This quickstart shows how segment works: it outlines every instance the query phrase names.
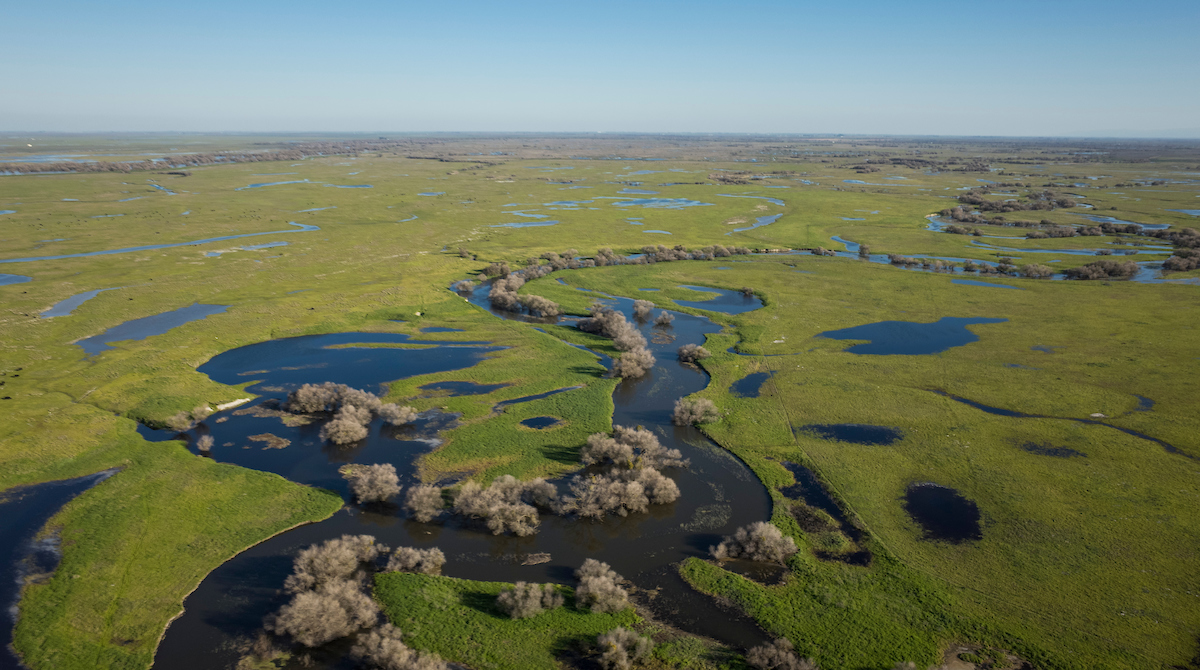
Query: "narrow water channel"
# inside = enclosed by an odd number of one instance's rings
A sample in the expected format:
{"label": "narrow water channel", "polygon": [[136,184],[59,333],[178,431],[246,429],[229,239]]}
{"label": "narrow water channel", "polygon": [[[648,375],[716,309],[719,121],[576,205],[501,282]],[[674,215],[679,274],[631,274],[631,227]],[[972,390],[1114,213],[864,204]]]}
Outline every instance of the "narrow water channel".
{"label": "narrow water channel", "polygon": [[[649,606],[656,617],[681,628],[743,649],[769,639],[748,617],[727,610],[687,586],[672,566],[685,558],[706,556],[709,547],[741,525],[770,518],[771,498],[747,466],[693,428],[673,426],[670,419],[674,400],[705,388],[708,374],[677,362],[674,351],[685,343],[703,344],[705,336],[722,328],[708,319],[673,311],[676,320],[665,331],[645,322],[639,325],[658,361],[646,377],[620,382],[614,393],[614,424],[652,429],[666,448],[679,448],[692,463],[688,470],[668,470],[683,495],[672,505],[652,506],[649,512],[595,522],[543,515],[540,532],[532,537],[495,536],[471,523],[454,517],[426,524],[411,521],[399,506],[348,506],[328,520],[289,531],[249,549],[213,571],[185,602],[186,612],[170,626],[156,656],[154,667],[170,670],[231,667],[267,616],[287,601],[281,589],[296,552],[309,545],[346,534],[371,534],[390,546],[439,547],[447,556],[444,575],[475,580],[574,583],[573,570],[589,557],[605,561],[644,592],[656,593]],[[437,446],[439,431],[453,426],[456,416],[426,411],[412,427],[395,428],[373,423],[367,440],[346,450],[319,442],[319,423],[288,427],[271,414],[270,406],[302,382],[336,381],[372,391],[392,380],[430,372],[471,367],[484,351],[496,349],[483,343],[419,341],[400,336],[345,333],[260,343],[221,354],[200,369],[217,380],[235,383],[261,379],[249,389],[264,396],[253,404],[212,416],[188,436],[193,443],[201,433],[214,436],[211,458],[276,472],[301,483],[331,488],[350,498],[336,468],[345,463],[393,463],[407,486],[416,482],[415,460]],[[474,290],[469,300],[502,318],[526,321],[534,319],[489,309],[486,284]],[[389,339],[398,343],[430,345],[425,348],[327,348]],[[264,448],[250,437],[263,432],[290,441],[283,449]],[[606,300],[634,323],[631,298]],[[549,563],[522,565],[527,555],[541,552],[550,553]],[[734,293],[707,289],[722,295],[712,306],[718,311]],[[151,439],[171,439],[170,433],[142,430]],[[335,654],[322,663],[325,668],[339,667]]]}

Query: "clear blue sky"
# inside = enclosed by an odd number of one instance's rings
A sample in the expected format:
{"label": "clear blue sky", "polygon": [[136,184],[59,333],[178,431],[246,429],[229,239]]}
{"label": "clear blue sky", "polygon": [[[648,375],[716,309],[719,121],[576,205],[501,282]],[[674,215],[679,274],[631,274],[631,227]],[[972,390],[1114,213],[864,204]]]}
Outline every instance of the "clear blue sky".
{"label": "clear blue sky", "polygon": [[1200,137],[1200,0],[947,2],[932,0],[719,3],[709,2],[440,2],[120,1],[13,0],[1,3],[0,130],[90,131],[587,131],[1029,135],[1133,134]]}

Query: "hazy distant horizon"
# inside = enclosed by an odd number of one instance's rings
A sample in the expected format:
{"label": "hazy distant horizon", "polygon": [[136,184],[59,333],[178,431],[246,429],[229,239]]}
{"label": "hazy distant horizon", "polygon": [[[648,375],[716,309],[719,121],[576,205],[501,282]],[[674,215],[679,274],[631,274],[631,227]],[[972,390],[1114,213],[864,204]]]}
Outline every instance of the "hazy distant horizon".
{"label": "hazy distant horizon", "polygon": [[1200,137],[1200,60],[1194,56],[1194,26],[1200,24],[1200,3],[1182,0],[1014,2],[996,5],[930,0],[902,3],[868,0],[842,5],[789,0],[738,6],[704,0],[571,4],[531,1],[503,4],[472,1],[429,4],[367,1],[344,7],[322,4],[215,0],[200,11],[192,6],[133,0],[111,3],[50,0],[38,3],[8,3],[0,13],[7,27],[7,52],[20,55],[0,70],[0,127],[95,133],[109,131],[286,132],[290,129],[338,128],[340,132],[382,132],[378,128],[423,129],[409,132],[583,132],[810,134],[970,137]]}

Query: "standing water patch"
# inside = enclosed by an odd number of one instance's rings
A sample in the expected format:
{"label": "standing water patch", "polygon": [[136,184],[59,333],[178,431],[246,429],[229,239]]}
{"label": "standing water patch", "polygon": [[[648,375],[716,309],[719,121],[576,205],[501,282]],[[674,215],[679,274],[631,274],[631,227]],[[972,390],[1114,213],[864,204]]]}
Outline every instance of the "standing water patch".
{"label": "standing water patch", "polygon": [[422,391],[440,396],[455,397],[487,394],[506,387],[510,385],[505,383],[495,384],[480,384],[468,381],[446,381],[426,384],[418,387]]}
{"label": "standing water patch", "polygon": [[904,434],[899,428],[855,423],[844,424],[811,424],[800,427],[797,432],[808,433],[824,439],[868,445],[890,445],[902,439]]}
{"label": "standing water patch", "polygon": [[961,346],[978,341],[979,337],[967,329],[966,325],[1007,322],[1006,318],[969,318],[945,317],[933,323],[921,323],[901,321],[886,321],[819,333],[818,336],[839,340],[868,340],[867,343],[852,346],[845,350],[850,353],[868,355],[921,355],[939,353],[953,347]]}
{"label": "standing water patch", "polygon": [[730,388],[731,392],[737,397],[752,398],[756,398],[760,395],[762,385],[773,376],[774,372],[763,372],[753,373],[733,383]]}
{"label": "standing water patch", "polygon": [[738,314],[755,310],[762,307],[762,301],[754,294],[745,294],[739,291],[687,285],[682,285],[683,288],[717,295],[711,299],[700,301],[674,300],[675,304],[689,306],[699,309],[731,314]]}
{"label": "standing water patch", "polygon": [[125,322],[111,328],[103,333],[76,342],[90,357],[112,348],[108,343],[126,340],[143,340],[151,336],[160,335],[192,321],[203,319],[210,315],[222,313],[227,309],[228,305],[195,304],[175,310]]}
{"label": "standing water patch", "polygon": [[41,314],[39,318],[43,319],[64,316],[68,316],[77,308],[85,302],[95,297],[102,292],[115,289],[108,288],[104,289],[97,289],[72,296],[57,303]]}
{"label": "standing water patch", "polygon": [[540,416],[527,419],[520,422],[523,426],[536,429],[544,429],[558,425],[562,422],[558,418],[547,416]]}
{"label": "standing water patch", "polygon": [[924,539],[944,541],[956,544],[971,540],[981,540],[980,512],[976,504],[963,496],[954,489],[929,482],[921,482],[908,485],[904,498],[905,510],[925,531]]}

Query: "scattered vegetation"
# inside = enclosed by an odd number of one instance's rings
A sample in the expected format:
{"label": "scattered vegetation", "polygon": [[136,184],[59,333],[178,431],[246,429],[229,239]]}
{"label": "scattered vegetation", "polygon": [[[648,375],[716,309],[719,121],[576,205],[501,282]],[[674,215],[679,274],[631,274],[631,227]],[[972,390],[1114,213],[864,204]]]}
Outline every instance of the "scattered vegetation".
{"label": "scattered vegetation", "polygon": [[394,466],[390,464],[375,464],[373,465],[351,465],[342,467],[343,477],[349,481],[351,491],[360,504],[385,501],[399,494],[401,490],[398,475]]}
{"label": "scattered vegetation", "polygon": [[497,597],[497,607],[514,619],[521,619],[534,617],[548,610],[552,610],[562,606],[565,598],[553,584],[531,584],[524,582],[516,582],[511,589],[503,590]]}
{"label": "scattered vegetation", "polygon": [[794,650],[794,646],[790,640],[784,639],[778,639],[773,642],[758,646],[750,649],[746,656],[747,663],[753,668],[760,670],[819,670],[818,666],[810,659],[799,657]]}
{"label": "scattered vegetation", "polygon": [[443,553],[439,548],[419,549],[408,547],[399,547],[391,554],[385,569],[390,572],[409,572],[430,575],[439,575],[446,559]]}
{"label": "scattered vegetation", "polygon": [[600,653],[599,662],[602,667],[611,670],[627,670],[649,655],[653,645],[649,639],[627,629],[619,627],[601,635],[597,639],[597,643]]}
{"label": "scattered vegetation", "polygon": [[673,412],[672,419],[675,425],[684,426],[705,423],[710,423],[720,418],[720,412],[711,400],[704,398],[682,398],[676,401]]}
{"label": "scattered vegetation", "polygon": [[578,582],[575,592],[576,607],[589,609],[594,612],[613,613],[629,608],[628,593],[620,584],[623,580],[607,563],[588,558],[575,572]]}
{"label": "scattered vegetation", "polygon": [[682,346],[677,350],[678,359],[683,363],[694,364],[703,359],[710,357],[711,353],[701,345],[689,343]]}

